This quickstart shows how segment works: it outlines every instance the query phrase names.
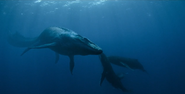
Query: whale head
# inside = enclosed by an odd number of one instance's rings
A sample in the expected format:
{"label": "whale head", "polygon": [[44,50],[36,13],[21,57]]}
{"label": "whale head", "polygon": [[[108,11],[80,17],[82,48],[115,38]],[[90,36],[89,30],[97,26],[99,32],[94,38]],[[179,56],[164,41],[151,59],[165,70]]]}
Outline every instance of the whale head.
{"label": "whale head", "polygon": [[102,53],[103,52],[101,48],[97,45],[88,39],[82,36],[71,30],[64,28],[58,28],[60,29],[56,31],[60,31],[60,39],[58,40],[60,47],[59,45],[56,49],[55,47],[54,50],[61,54],[68,55],[98,55]]}
{"label": "whale head", "polygon": [[101,48],[97,45],[90,41],[90,40],[79,35],[78,35],[77,39],[80,45],[80,48],[83,48],[83,51],[86,53],[94,55],[98,55],[102,53],[103,52]]}

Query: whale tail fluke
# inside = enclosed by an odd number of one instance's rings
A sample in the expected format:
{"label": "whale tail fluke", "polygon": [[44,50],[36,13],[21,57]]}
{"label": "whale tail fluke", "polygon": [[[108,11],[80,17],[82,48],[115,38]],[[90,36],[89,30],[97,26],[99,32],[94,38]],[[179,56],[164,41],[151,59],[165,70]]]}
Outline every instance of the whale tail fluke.
{"label": "whale tail fluke", "polygon": [[20,33],[17,32],[13,34],[9,33],[8,36],[8,42],[12,45],[18,47],[28,47],[34,43],[37,38],[27,38],[20,34]]}

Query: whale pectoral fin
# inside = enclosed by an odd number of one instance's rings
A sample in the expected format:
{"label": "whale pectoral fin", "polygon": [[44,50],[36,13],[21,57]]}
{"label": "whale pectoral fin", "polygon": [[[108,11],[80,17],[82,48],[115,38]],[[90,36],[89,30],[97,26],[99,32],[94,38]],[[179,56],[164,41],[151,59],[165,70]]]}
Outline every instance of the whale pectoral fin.
{"label": "whale pectoral fin", "polygon": [[23,51],[23,54],[22,52],[21,56],[31,49],[36,49],[47,48],[53,46],[57,45],[56,44],[55,42],[47,44],[46,44],[35,46],[29,47]]}
{"label": "whale pectoral fin", "polygon": [[100,86],[101,86],[106,76],[106,74],[104,70],[101,77]]}
{"label": "whale pectoral fin", "polygon": [[58,62],[59,58],[59,54],[57,53],[55,53],[56,57],[55,64]]}
{"label": "whale pectoral fin", "polygon": [[32,48],[29,48],[25,49],[21,55],[21,56],[31,49]]}
{"label": "whale pectoral fin", "polygon": [[131,71],[135,71],[131,68],[126,64],[122,62],[120,62],[121,64],[127,68],[133,70]]}
{"label": "whale pectoral fin", "polygon": [[48,48],[52,46],[55,46],[57,44],[54,42],[52,43],[50,43],[41,45],[30,47],[31,49],[35,49]]}
{"label": "whale pectoral fin", "polygon": [[71,74],[72,74],[74,66],[74,56],[69,56],[70,60],[70,70]]}

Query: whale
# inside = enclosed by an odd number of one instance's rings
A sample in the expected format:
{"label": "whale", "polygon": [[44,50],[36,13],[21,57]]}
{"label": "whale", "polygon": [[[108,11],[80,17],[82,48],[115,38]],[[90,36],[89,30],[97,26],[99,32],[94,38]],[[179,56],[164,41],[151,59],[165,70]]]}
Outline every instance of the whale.
{"label": "whale", "polygon": [[111,63],[119,66],[128,68],[132,70],[134,69],[138,69],[144,72],[148,73],[144,68],[142,64],[136,59],[123,57],[117,56],[109,56],[107,57],[108,59]]}
{"label": "whale", "polygon": [[103,67],[103,70],[101,78],[100,85],[101,86],[105,78],[113,87],[114,87],[118,89],[120,89],[124,92],[130,92],[131,90],[126,89],[122,84],[121,79],[123,78],[123,74],[121,74],[117,75],[114,71],[108,59],[104,53],[103,53],[99,55],[100,61]]}
{"label": "whale", "polygon": [[90,55],[98,55],[102,53],[103,51],[98,45],[89,40],[89,39],[82,36],[71,30],[66,28],[52,27],[48,27],[37,37],[33,38],[29,38],[25,37],[19,33],[17,32],[13,34],[9,34],[8,37],[8,42],[12,45],[18,47],[26,47],[26,48],[21,55],[21,56],[25,54],[27,52],[32,49],[39,49],[48,48],[55,52],[56,56],[55,63],[57,63],[59,59],[59,55],[64,55],[69,57],[70,61],[70,70],[71,74],[72,74],[74,66],[74,56],[77,55],[83,55],[81,56]]}

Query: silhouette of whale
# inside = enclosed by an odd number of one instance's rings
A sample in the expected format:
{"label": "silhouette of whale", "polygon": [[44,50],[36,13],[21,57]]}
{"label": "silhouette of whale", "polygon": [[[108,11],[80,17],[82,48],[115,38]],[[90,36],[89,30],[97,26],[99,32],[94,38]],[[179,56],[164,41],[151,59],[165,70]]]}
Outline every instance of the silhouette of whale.
{"label": "silhouette of whale", "polygon": [[111,84],[113,87],[121,89],[123,92],[130,92],[130,90],[128,90],[123,86],[121,82],[121,78],[123,78],[123,76],[121,73],[120,76],[116,75],[108,59],[104,53],[100,54],[102,55],[99,55],[100,60],[103,67],[103,72],[101,77],[100,86],[101,86],[104,79],[106,78],[109,83],[111,83]]}
{"label": "silhouette of whale", "polygon": [[109,61],[113,64],[120,66],[125,67],[132,69],[137,69],[142,70],[142,71],[147,73],[147,72],[142,65],[137,59],[128,58],[117,56],[111,56],[107,57]]}
{"label": "silhouette of whale", "polygon": [[13,34],[9,34],[8,40],[10,44],[14,45],[12,46],[23,47],[27,47],[21,55],[21,56],[25,53],[31,49],[37,49],[48,48],[52,50],[56,53],[56,59],[55,63],[57,63],[59,59],[59,54],[68,56],[70,59],[70,67],[71,75],[74,67],[74,55],[83,55],[81,56],[88,55],[98,55],[102,53],[103,52],[101,48],[97,45],[92,42],[88,39],[78,34],[71,30],[65,28],[53,27],[48,27],[50,28],[46,28],[38,37],[34,38],[27,38],[18,33]]}

